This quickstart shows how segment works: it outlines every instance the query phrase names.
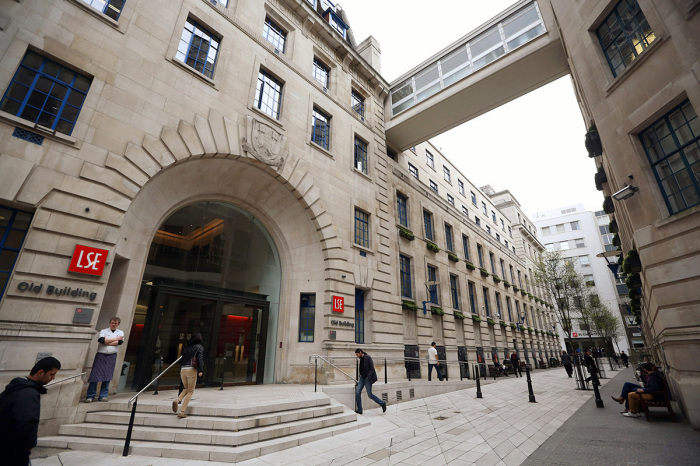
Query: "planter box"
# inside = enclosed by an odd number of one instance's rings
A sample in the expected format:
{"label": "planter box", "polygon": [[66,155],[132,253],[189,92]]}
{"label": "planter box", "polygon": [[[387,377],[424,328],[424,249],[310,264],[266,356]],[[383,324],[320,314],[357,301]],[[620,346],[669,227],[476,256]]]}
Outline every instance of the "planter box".
{"label": "planter box", "polygon": [[492,278],[495,283],[498,283],[502,281],[497,275],[492,275]]}
{"label": "planter box", "polygon": [[476,266],[474,264],[467,260],[465,260],[465,265],[467,269],[472,270],[472,271],[476,269]]}
{"label": "planter box", "polygon": [[454,314],[453,314],[455,319],[464,320],[465,318],[464,314],[463,314],[459,312],[454,312]]}
{"label": "planter box", "polygon": [[443,309],[439,307],[431,307],[430,312],[434,315],[443,316],[445,313]]}
{"label": "planter box", "polygon": [[490,274],[484,268],[480,268],[480,274],[484,277],[488,277]]}
{"label": "planter box", "polygon": [[510,324],[510,328],[513,330],[516,330],[517,328],[518,327],[514,324]]}
{"label": "planter box", "polygon": [[489,318],[487,320],[487,324],[490,325],[495,325],[496,323],[493,319]]}
{"label": "planter box", "polygon": [[590,157],[594,157],[602,155],[602,144],[597,130],[594,126],[586,133],[585,140],[585,146],[587,150]]}
{"label": "planter box", "polygon": [[506,280],[503,281],[505,287],[508,288],[512,285]]}
{"label": "planter box", "polygon": [[610,233],[619,233],[619,230],[618,225],[615,219],[614,219],[610,221],[609,225],[609,229]]}
{"label": "planter box", "polygon": [[507,325],[504,321],[500,321],[499,324],[500,326],[504,328],[508,326]]}
{"label": "planter box", "polygon": [[410,230],[400,227],[399,228],[399,236],[411,241],[415,239],[415,235]]}
{"label": "planter box", "polygon": [[603,209],[606,214],[610,214],[614,213],[615,210],[612,198],[611,196],[606,196],[602,205]]}
{"label": "planter box", "polygon": [[427,249],[431,251],[436,253],[440,251],[440,249],[436,244],[429,241],[427,241],[426,244]]}
{"label": "planter box", "polygon": [[418,308],[418,306],[414,303],[410,301],[404,301],[406,300],[402,301],[402,309],[410,310],[416,312]]}
{"label": "planter box", "polygon": [[458,262],[459,260],[458,256],[456,254],[448,252],[448,259],[453,262]]}
{"label": "planter box", "polygon": [[474,315],[474,313],[471,317],[473,322],[476,323],[480,323],[482,320],[478,315]]}

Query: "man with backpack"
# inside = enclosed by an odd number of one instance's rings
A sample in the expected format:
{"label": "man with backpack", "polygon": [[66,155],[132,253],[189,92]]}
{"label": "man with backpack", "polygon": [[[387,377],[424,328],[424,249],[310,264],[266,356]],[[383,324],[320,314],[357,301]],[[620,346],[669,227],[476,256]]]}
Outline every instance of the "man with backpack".
{"label": "man with backpack", "polygon": [[386,403],[379,399],[379,398],[372,394],[372,384],[378,380],[372,358],[360,348],[357,348],[355,352],[356,355],[359,360],[359,378],[356,390],[356,414],[362,414],[363,412],[361,398],[362,389],[366,387],[367,394],[369,398],[381,406],[382,412],[386,412]]}

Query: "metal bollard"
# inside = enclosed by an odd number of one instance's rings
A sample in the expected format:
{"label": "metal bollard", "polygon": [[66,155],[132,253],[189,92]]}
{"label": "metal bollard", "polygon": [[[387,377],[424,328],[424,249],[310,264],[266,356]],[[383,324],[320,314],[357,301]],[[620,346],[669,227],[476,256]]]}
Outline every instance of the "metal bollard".
{"label": "metal bollard", "polygon": [[476,397],[478,398],[482,398],[482,395],[480,383],[480,376],[479,371],[480,373],[480,368],[477,364],[475,367],[476,371],[476,384],[477,388]]}
{"label": "metal bollard", "polygon": [[314,361],[315,366],[314,377],[314,390],[316,393],[317,389],[317,366],[318,358],[315,358]]}
{"label": "metal bollard", "polygon": [[535,403],[536,401],[532,386],[529,367],[526,363],[526,372],[527,382],[529,394],[529,402],[531,402]]}
{"label": "metal bollard", "polygon": [[599,384],[599,380],[597,374],[591,374],[591,379],[593,386],[594,393],[595,397],[596,407],[600,408],[604,408],[604,404],[602,399],[598,388]]}
{"label": "metal bollard", "polygon": [[387,367],[387,359],[385,358],[384,370],[385,380],[385,384],[389,383],[388,382]]}
{"label": "metal bollard", "polygon": [[226,357],[224,357],[223,360],[222,368],[221,381],[220,391],[223,391],[224,382],[225,366]]}

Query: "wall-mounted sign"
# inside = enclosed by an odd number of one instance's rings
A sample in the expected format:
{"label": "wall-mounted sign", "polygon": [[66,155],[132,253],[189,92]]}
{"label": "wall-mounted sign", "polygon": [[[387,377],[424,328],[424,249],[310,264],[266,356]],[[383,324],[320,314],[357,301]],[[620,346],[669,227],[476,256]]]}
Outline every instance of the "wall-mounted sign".
{"label": "wall-mounted sign", "polygon": [[344,311],[344,297],[334,296],[332,298],[332,311],[334,312],[343,313]]}
{"label": "wall-mounted sign", "polygon": [[108,250],[81,245],[76,245],[68,270],[70,272],[86,274],[97,276],[101,276],[103,272]]}
{"label": "wall-mounted sign", "polygon": [[572,335],[572,337],[578,337],[578,333],[577,332],[573,332]]}
{"label": "wall-mounted sign", "polygon": [[354,328],[354,322],[342,320],[333,319],[330,321],[331,325],[336,326],[343,327]]}
{"label": "wall-mounted sign", "polygon": [[[93,291],[86,290],[78,287],[74,288],[70,286],[63,286],[47,285],[45,292],[46,296],[68,298],[86,298],[93,302],[96,299],[97,293]],[[39,295],[44,291],[44,283],[24,282],[19,282],[16,289],[20,292],[27,292]]]}

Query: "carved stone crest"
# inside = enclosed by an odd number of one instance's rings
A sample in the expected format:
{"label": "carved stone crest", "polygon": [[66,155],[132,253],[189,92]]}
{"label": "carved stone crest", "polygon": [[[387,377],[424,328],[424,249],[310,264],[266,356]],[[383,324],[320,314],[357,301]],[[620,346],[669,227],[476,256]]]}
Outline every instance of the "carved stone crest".
{"label": "carved stone crest", "polygon": [[286,144],[287,137],[272,126],[251,116],[246,116],[246,135],[243,139],[242,148],[258,160],[271,166],[277,167],[281,166],[284,161],[284,148]]}

